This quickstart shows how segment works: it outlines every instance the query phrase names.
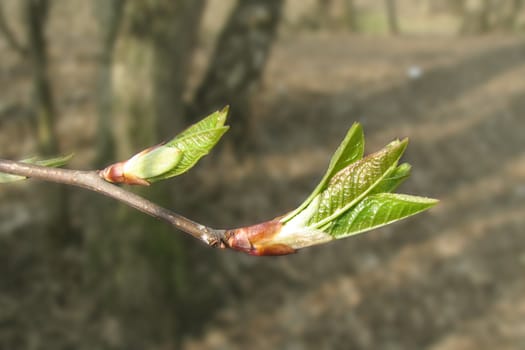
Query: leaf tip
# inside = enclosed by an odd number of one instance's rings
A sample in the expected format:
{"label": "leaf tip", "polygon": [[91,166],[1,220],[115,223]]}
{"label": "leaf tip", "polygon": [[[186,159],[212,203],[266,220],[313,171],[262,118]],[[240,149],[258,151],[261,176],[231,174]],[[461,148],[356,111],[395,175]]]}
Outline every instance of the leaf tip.
{"label": "leaf tip", "polygon": [[426,204],[428,204],[429,208],[433,207],[439,203],[440,201],[439,199],[424,197],[422,197],[426,199]]}
{"label": "leaf tip", "polygon": [[401,140],[397,139],[389,143],[385,148],[386,152],[387,152],[393,155],[398,161],[404,153],[408,145],[408,138],[405,138]]}
{"label": "leaf tip", "polygon": [[224,126],[225,123],[228,115],[229,113],[230,106],[228,105],[227,105],[222,108],[223,109],[218,110],[214,113],[212,113],[216,115],[216,123],[215,127],[220,127]]}

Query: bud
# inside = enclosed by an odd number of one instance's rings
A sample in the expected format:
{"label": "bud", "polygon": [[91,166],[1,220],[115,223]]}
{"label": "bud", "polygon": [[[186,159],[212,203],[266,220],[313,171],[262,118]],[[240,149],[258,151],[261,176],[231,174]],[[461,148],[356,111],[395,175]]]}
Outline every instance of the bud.
{"label": "bud", "polygon": [[134,185],[143,185],[148,186],[151,179],[162,175],[174,168],[180,161],[182,154],[180,150],[174,147],[159,144],[144,150],[125,161],[113,164],[107,167],[100,172],[101,177],[110,182],[117,183],[122,183]]}
{"label": "bud", "polygon": [[284,224],[280,221],[280,217],[263,223],[237,229],[229,230],[225,233],[227,247],[253,255],[260,256],[273,255],[285,255],[295,253],[297,249],[313,245],[321,244],[334,239],[327,233],[317,230],[309,230],[305,227],[297,227],[291,224]]}
{"label": "bud", "polygon": [[364,138],[361,127],[355,123],[331,159],[327,172],[312,194],[295,210],[284,216],[259,224],[227,231],[225,235],[224,246],[253,255],[283,255],[293,253],[298,249],[319,244],[364,232],[389,224],[428,209],[438,202],[434,199],[391,193],[409,176],[410,168],[408,164],[397,165],[407,145],[407,140],[395,141],[385,146],[382,150],[363,158]]}
{"label": "bud", "polygon": [[192,125],[169,141],[146,149],[127,160],[113,164],[100,171],[99,175],[108,182],[138,185],[148,185],[154,182],[170,178],[181,174],[187,171],[212,149],[229,127],[224,125],[228,111],[228,106],[221,110],[217,111],[198,122]]}

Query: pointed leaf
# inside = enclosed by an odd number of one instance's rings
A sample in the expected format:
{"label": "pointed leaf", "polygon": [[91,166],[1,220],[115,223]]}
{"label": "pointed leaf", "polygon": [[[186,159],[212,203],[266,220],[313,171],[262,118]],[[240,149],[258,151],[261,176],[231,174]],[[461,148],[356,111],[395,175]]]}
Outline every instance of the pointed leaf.
{"label": "pointed leaf", "polygon": [[376,186],[371,190],[370,194],[383,193],[387,193],[392,192],[403,182],[410,176],[411,165],[407,163],[403,163],[397,167],[390,173]]}
{"label": "pointed leaf", "polygon": [[362,127],[359,123],[354,123],[347,133],[347,134],[332,157],[327,171],[321,183],[325,183],[330,179],[338,172],[350,164],[362,158],[364,153],[364,135]]}
{"label": "pointed leaf", "polygon": [[363,198],[395,169],[397,162],[406,148],[408,140],[394,141],[379,151],[351,164],[336,174],[330,181],[326,189],[319,196],[318,206],[316,211],[309,221],[308,226],[315,228],[323,227],[327,223],[333,220],[354,205]]}
{"label": "pointed leaf", "polygon": [[127,160],[111,164],[99,172],[100,176],[107,181],[114,183],[121,183],[135,185],[148,185],[154,182],[179,175],[187,171],[214,147],[229,127],[224,125],[228,111],[228,107],[224,107],[221,111],[217,111],[198,122],[192,125],[169,141],[143,150]]}
{"label": "pointed leaf", "polygon": [[361,202],[341,216],[336,219],[326,231],[331,235],[338,239],[364,232],[392,223],[430,208],[439,202],[434,199],[401,194],[381,193],[366,197]]}
{"label": "pointed leaf", "polygon": [[199,159],[206,155],[217,143],[226,131],[228,130],[229,126],[224,126],[229,109],[228,105],[221,110],[213,113],[207,117],[189,127],[164,145],[168,147],[173,147],[177,149],[181,152],[181,156],[176,166],[169,171],[161,175],[148,179],[149,182],[153,182],[179,175],[187,171],[197,163]]}
{"label": "pointed leaf", "polygon": [[364,135],[362,127],[359,123],[354,123],[337,149],[330,161],[327,171],[318,185],[305,201],[294,211],[281,220],[284,222],[288,221],[291,219],[307,206],[308,206],[317,195],[326,188],[327,184],[334,175],[342,169],[362,158],[364,151]]}
{"label": "pointed leaf", "polygon": [[65,165],[73,156],[73,154],[69,154],[69,155],[46,159],[39,160],[35,157],[25,160],[21,161],[23,162],[49,167],[59,167]]}
{"label": "pointed leaf", "polygon": [[199,159],[206,155],[215,146],[222,136],[229,128],[228,125],[216,128],[189,133],[182,137],[169,142],[169,146],[178,149],[181,153],[181,157],[176,166],[171,170],[157,177],[147,180],[152,182],[179,175],[185,172],[195,165]]}
{"label": "pointed leaf", "polygon": [[225,123],[229,109],[228,105],[226,107],[219,111],[216,111],[210,115],[196,123],[190,126],[175,137],[171,140],[166,143],[168,146],[177,144],[176,143],[180,140],[188,136],[193,135],[200,132],[217,128],[223,127]]}

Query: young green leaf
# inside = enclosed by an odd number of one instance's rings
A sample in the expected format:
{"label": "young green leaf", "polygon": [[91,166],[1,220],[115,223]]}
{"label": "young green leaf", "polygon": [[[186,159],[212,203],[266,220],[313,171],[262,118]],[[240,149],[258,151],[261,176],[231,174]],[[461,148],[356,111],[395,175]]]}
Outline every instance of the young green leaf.
{"label": "young green leaf", "polygon": [[326,231],[329,234],[338,239],[364,232],[392,223],[430,208],[439,202],[434,199],[401,194],[381,193],[368,196],[353,208],[342,215],[335,220]]}
{"label": "young green leaf", "polygon": [[364,142],[362,128],[355,123],[332,158],[328,170],[322,180],[306,201],[288,215],[259,224],[226,231],[225,246],[254,255],[281,255],[293,253],[297,250],[370,230],[402,219],[425,210],[435,205],[438,201],[433,199],[399,194],[391,194],[410,174],[411,166],[405,163],[398,166],[398,162],[407,147],[408,139],[393,141],[378,152],[362,158]]}
{"label": "young green leaf", "polygon": [[410,176],[411,166],[407,163],[403,163],[397,167],[383,179],[382,179],[380,183],[371,190],[369,194],[384,193],[392,192],[403,182]]}
{"label": "young green leaf", "polygon": [[310,219],[308,223],[308,227],[317,228],[323,227],[327,223],[333,220],[353,206],[360,200],[366,196],[373,188],[379,184],[397,167],[397,163],[406,148],[408,140],[392,142],[381,150],[347,166],[347,167],[341,170],[331,179],[326,188],[319,196],[318,206],[314,214]]}
{"label": "young green leaf", "polygon": [[222,110],[217,111],[186,129],[171,140],[162,144],[151,147],[138,153],[129,159],[124,161],[112,164],[99,172],[100,176],[107,181],[115,183],[120,183],[140,185],[148,185],[153,182],[177,176],[187,171],[197,163],[200,158],[209,153],[229,127],[224,125],[228,111],[228,106]]}
{"label": "young green leaf", "polygon": [[26,179],[26,177],[15,175],[8,174],[4,173],[0,173],[0,184],[5,183],[15,182],[20,181]]}
{"label": "young green leaf", "polygon": [[[62,166],[68,162],[73,156],[72,154],[65,156],[61,156],[53,158],[39,160],[38,158],[34,157],[22,160],[21,162],[30,164],[34,164],[42,166],[51,167],[58,167]],[[0,183],[6,183],[20,181],[26,179],[26,177],[8,174],[0,173]]]}
{"label": "young green leaf", "polygon": [[364,149],[364,135],[362,127],[359,123],[354,123],[337,149],[330,161],[327,171],[318,185],[305,201],[295,210],[282,219],[281,222],[286,222],[290,220],[310,204],[315,197],[326,188],[327,184],[335,174],[347,166],[355,162],[363,157]]}
{"label": "young green leaf", "polygon": [[224,125],[229,108],[225,106],[221,111],[217,111],[199,122],[191,126],[171,140],[166,143],[166,146],[174,147],[181,151],[181,157],[177,165],[169,171],[161,175],[150,179],[152,182],[168,178],[179,175],[185,172],[195,165],[199,159],[206,155],[213,148],[228,129],[230,127]]}
{"label": "young green leaf", "polygon": [[169,171],[159,176],[150,179],[151,182],[157,181],[179,175],[187,171],[197,163],[199,159],[206,155],[213,148],[223,135],[229,128],[228,126],[223,126],[217,128],[196,132],[179,139],[175,142],[170,142],[170,147],[174,147],[181,151],[181,158],[175,167]]}
{"label": "young green leaf", "polygon": [[51,167],[60,167],[66,164],[73,156],[73,154],[68,154],[70,155],[56,157],[54,158],[40,160],[36,159],[32,159],[29,161],[26,162],[42,166]]}
{"label": "young green leaf", "polygon": [[173,138],[173,139],[166,143],[166,145],[174,145],[179,140],[189,135],[195,134],[199,132],[221,127],[223,127],[225,123],[229,110],[229,106],[225,106],[221,111],[216,111],[205,118],[194,124],[190,126]]}

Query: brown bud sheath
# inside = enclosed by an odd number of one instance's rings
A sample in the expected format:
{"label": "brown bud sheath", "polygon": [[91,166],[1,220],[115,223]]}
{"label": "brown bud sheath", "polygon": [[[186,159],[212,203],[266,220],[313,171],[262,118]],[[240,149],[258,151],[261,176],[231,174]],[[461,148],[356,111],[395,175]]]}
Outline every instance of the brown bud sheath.
{"label": "brown bud sheath", "polygon": [[285,244],[272,242],[272,238],[281,231],[283,225],[278,218],[269,221],[254,225],[231,230],[228,230],[225,234],[226,245],[230,248],[237,250],[242,251],[251,255],[261,256],[266,255],[285,255],[295,253],[296,250]]}
{"label": "brown bud sheath", "polygon": [[105,180],[109,182],[116,183],[120,183],[132,185],[136,185],[149,186],[150,184],[149,182],[141,178],[125,173],[124,168],[126,161],[118,162],[111,165],[100,171],[99,170],[99,175]]}

